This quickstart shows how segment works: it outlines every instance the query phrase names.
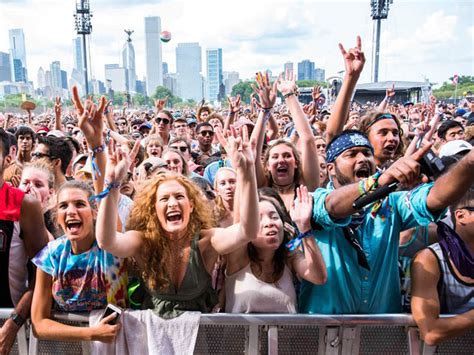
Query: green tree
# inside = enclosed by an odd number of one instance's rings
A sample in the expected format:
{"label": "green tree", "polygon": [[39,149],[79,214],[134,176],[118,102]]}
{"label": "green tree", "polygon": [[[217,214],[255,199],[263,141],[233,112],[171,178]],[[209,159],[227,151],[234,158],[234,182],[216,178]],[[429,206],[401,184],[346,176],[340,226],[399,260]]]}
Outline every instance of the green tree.
{"label": "green tree", "polygon": [[168,97],[168,103],[171,107],[177,103],[183,102],[182,101],[182,99],[174,95],[173,94],[169,89],[163,86],[160,86],[156,87],[155,91],[151,97],[153,99],[162,99],[166,97]]}
{"label": "green tree", "polygon": [[145,106],[146,104],[146,99],[145,95],[138,93],[133,97],[134,106]]}
{"label": "green tree", "polygon": [[328,87],[327,86],[327,83],[314,80],[300,80],[296,82],[299,88],[300,87],[309,87],[320,86],[324,88]]}
{"label": "green tree", "polygon": [[250,103],[250,96],[253,92],[251,85],[256,85],[255,81],[243,81],[233,86],[232,90],[231,95],[234,96],[240,95],[242,102],[249,103]]}

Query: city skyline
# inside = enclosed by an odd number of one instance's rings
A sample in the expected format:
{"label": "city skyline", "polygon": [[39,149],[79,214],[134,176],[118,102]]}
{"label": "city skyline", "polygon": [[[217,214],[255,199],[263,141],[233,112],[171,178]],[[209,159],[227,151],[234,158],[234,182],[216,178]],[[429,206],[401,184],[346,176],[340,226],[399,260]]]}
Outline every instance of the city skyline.
{"label": "city skyline", "polygon": [[[225,5],[209,0],[197,3],[188,3],[183,7],[176,1],[155,4],[150,1],[115,1],[113,8],[106,0],[93,0],[90,5],[93,12],[93,32],[90,38],[92,78],[103,80],[104,63],[116,63],[123,45],[123,28],[135,29],[134,38],[137,63],[137,79],[146,76],[145,63],[145,36],[143,22],[145,16],[160,15],[162,30],[169,30],[172,35],[172,41],[163,45],[163,61],[168,62],[170,73],[176,72],[175,51],[178,43],[198,42],[202,48],[223,48],[224,71],[238,71],[242,79],[250,78],[257,70],[271,69],[273,73],[280,73],[285,62],[297,63],[304,59],[316,60],[316,67],[326,68],[326,76],[335,75],[345,67],[336,43],[342,42],[346,48],[353,46],[356,34],[361,34],[367,61],[360,82],[370,82],[372,25],[368,0],[339,2],[317,1],[274,2],[264,1],[257,3],[245,0],[229,17]],[[473,75],[474,52],[473,47],[474,34],[473,17],[465,14],[473,14],[473,3],[466,1],[421,1],[415,4],[405,0],[397,0],[391,7],[389,19],[382,21],[382,38],[380,75],[379,80],[421,80],[425,78],[440,83],[455,74]],[[62,67],[70,74],[74,64],[71,43],[76,36],[73,25],[74,2],[28,0],[0,1],[0,52],[9,52],[8,29],[23,28],[26,37],[27,67],[30,73],[36,73],[39,67],[47,67],[52,61],[59,60]],[[265,15],[269,6],[274,9],[275,14],[270,17]],[[56,21],[43,21],[51,16]]]}

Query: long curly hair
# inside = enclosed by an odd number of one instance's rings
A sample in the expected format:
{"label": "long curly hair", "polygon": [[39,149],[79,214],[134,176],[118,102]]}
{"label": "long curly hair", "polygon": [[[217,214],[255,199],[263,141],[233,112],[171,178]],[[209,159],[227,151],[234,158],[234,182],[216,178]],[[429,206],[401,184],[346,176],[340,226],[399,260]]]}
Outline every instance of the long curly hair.
{"label": "long curly hair", "polygon": [[172,264],[176,262],[172,257],[170,246],[173,241],[166,237],[163,229],[159,222],[155,205],[157,200],[156,196],[159,186],[165,182],[170,181],[175,181],[185,188],[188,197],[194,208],[190,216],[188,227],[188,238],[192,238],[197,233],[204,229],[208,229],[213,227],[213,221],[212,214],[197,187],[187,178],[183,176],[171,173],[164,173],[158,175],[145,186],[136,197],[126,227],[127,230],[134,230],[142,232],[144,236],[144,243],[141,255],[146,262],[143,266],[138,268],[142,278],[150,289],[159,289],[164,290],[168,288],[170,284],[170,278],[169,269]]}
{"label": "long curly hair", "polygon": [[302,170],[301,157],[294,144],[291,143],[283,139],[278,139],[273,143],[269,146],[267,148],[265,152],[263,162],[265,174],[268,182],[268,186],[272,188],[274,181],[269,170],[267,166],[270,156],[270,151],[275,147],[279,145],[285,145],[291,148],[296,164],[296,169],[295,169],[293,182],[297,184],[301,182],[300,180],[302,176]]}

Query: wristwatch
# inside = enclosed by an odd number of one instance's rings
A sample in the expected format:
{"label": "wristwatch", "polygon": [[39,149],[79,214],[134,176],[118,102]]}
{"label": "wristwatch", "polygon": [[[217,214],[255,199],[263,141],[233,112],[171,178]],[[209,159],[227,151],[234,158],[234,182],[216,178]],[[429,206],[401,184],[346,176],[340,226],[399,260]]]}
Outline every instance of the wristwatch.
{"label": "wristwatch", "polygon": [[23,325],[26,321],[23,317],[15,312],[12,312],[9,317],[18,327],[22,327]]}

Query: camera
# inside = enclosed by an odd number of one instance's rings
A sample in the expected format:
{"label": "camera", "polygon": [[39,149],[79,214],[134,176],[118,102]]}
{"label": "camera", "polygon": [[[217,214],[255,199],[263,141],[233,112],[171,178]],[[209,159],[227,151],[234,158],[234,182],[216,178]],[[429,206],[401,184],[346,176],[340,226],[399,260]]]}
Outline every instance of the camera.
{"label": "camera", "polygon": [[446,169],[446,167],[442,160],[430,149],[420,160],[421,172],[422,173],[427,176],[430,180],[434,180],[443,174]]}

